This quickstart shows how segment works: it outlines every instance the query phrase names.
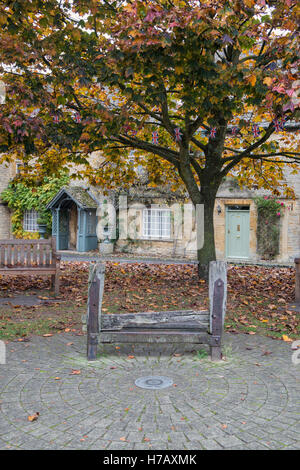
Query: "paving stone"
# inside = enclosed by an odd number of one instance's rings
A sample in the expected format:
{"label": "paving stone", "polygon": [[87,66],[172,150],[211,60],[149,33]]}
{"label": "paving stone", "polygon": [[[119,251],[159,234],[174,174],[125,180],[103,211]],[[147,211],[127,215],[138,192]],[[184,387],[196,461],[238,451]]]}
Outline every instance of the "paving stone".
{"label": "paving stone", "polygon": [[[65,333],[49,338],[33,337],[29,343],[9,343],[7,350],[8,365],[0,365],[0,449],[84,449],[135,450],[236,449],[300,449],[300,366],[292,364],[290,344],[257,336],[225,334],[225,343],[229,344],[232,351],[227,361],[216,364],[207,359],[198,360],[195,354],[181,351],[179,346],[166,345],[122,346],[118,353],[113,345],[103,346],[100,350],[104,355],[91,364],[86,359],[86,337]],[[140,389],[134,385],[135,379],[147,375],[168,375],[177,386],[158,391]],[[38,420],[32,423],[27,420],[28,414],[40,413]],[[80,369],[81,375],[71,375],[73,369]],[[264,350],[272,351],[268,357],[261,356]],[[129,360],[127,355],[134,352],[135,360]],[[180,363],[174,352],[181,352]],[[72,348],[65,346],[69,342],[73,342]],[[58,375],[61,379],[54,381]]]}

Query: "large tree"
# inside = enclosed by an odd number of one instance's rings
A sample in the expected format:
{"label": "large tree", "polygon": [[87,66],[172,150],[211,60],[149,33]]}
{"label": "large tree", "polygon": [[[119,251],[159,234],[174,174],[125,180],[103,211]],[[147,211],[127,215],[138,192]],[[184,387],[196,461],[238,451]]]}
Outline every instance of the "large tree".
{"label": "large tree", "polygon": [[[224,178],[233,172],[241,184],[261,186],[278,192],[280,185],[289,194],[284,182],[284,166],[288,165],[295,171],[300,158],[295,132],[290,132],[293,120],[297,119],[299,47],[297,32],[299,5],[297,0],[258,1],[250,0],[206,0],[117,1],[95,0],[51,1],[31,0],[30,2],[0,1],[0,23],[2,30],[0,41],[1,78],[7,84],[6,103],[0,107],[0,149],[8,160],[17,153],[27,162],[36,154],[38,172],[53,171],[72,162],[85,164],[91,151],[102,150],[97,170],[87,164],[85,174],[93,182],[113,189],[130,184],[136,179],[136,165],[146,167],[151,184],[171,183],[176,187],[183,185],[194,204],[205,204],[205,227],[204,246],[198,253],[200,274],[207,275],[207,263],[215,257],[213,210],[217,192]],[[285,128],[280,139],[271,139],[285,121]]]}

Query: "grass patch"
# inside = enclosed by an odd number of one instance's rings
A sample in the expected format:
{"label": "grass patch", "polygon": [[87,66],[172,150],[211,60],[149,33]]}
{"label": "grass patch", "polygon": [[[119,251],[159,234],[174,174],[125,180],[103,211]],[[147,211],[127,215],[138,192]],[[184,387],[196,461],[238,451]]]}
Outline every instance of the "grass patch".
{"label": "grass patch", "polygon": [[207,351],[203,349],[201,349],[197,351],[196,356],[198,359],[203,360],[201,359],[206,359],[209,355]]}

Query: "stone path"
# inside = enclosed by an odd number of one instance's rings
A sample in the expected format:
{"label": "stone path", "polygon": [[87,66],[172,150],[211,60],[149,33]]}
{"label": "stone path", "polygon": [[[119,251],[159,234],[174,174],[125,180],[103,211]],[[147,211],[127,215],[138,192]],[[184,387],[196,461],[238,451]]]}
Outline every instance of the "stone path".
{"label": "stone path", "polygon": [[288,305],[288,309],[293,310],[297,312],[300,312],[300,303],[295,302],[293,303]]}
{"label": "stone path", "polygon": [[23,295],[17,295],[9,297],[0,297],[0,306],[4,305],[5,306],[11,306],[9,305],[18,306],[25,306],[29,307],[42,304],[46,305],[52,302],[61,302],[61,300],[59,299],[47,297],[42,297],[37,294],[25,294]]}
{"label": "stone path", "polygon": [[[292,363],[291,344],[256,336],[226,334],[224,347],[228,360],[213,364],[208,358],[199,359],[195,353],[179,353],[174,349],[146,350],[141,347],[107,346],[100,360],[89,364],[85,359],[86,337],[62,333],[48,338],[35,336],[30,342],[15,342],[7,344],[7,365],[0,365],[0,449],[163,449],[300,449],[300,366]],[[164,375],[173,379],[174,385],[160,391],[145,390],[134,386],[135,379],[146,375]],[[26,417],[38,411],[40,415],[36,421],[30,423]]]}
{"label": "stone path", "polygon": [[[163,264],[168,265],[175,264],[184,265],[188,264],[193,265],[197,265],[198,261],[194,259],[190,259],[185,257],[178,258],[166,257],[168,258],[158,257],[153,257],[130,254],[113,253],[112,255],[101,255],[98,251],[83,252],[79,252],[68,250],[61,250],[59,253],[63,261],[78,261],[87,262],[104,261],[122,263],[141,263],[163,265]],[[252,260],[242,261],[238,259],[232,259],[228,260],[229,264],[241,265],[243,266],[252,265],[270,267],[294,267],[295,265],[293,261],[288,262],[256,261]]]}
{"label": "stone path", "polygon": [[196,265],[199,263],[195,260],[192,260],[184,258],[180,259],[151,257],[143,256],[145,257],[133,256],[123,256],[120,254],[115,254],[111,256],[107,255],[105,256],[98,254],[94,254],[88,252],[84,253],[63,251],[59,251],[62,261],[71,261],[93,262],[97,261],[110,262],[114,262],[122,264],[130,264],[141,263],[163,265],[171,265],[175,264],[184,265],[188,264],[192,265]]}

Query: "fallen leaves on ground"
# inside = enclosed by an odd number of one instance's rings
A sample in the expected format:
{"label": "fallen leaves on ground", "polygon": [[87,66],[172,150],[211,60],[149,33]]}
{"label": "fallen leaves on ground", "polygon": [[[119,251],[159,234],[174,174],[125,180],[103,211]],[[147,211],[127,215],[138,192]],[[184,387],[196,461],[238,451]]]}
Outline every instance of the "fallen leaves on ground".
{"label": "fallen leaves on ground", "polygon": [[[251,335],[263,334],[283,340],[285,336],[291,341],[299,337],[300,329],[299,314],[288,305],[294,303],[295,273],[293,268],[277,267],[228,265],[228,297],[225,329],[234,333],[243,332]],[[208,308],[208,287],[206,282],[198,279],[196,265],[160,265],[141,263],[130,264],[106,263],[105,285],[102,310],[106,314],[133,312],[188,309],[199,310]],[[61,267],[61,288],[60,303],[49,302],[31,307],[20,307],[16,308],[0,306],[0,338],[9,339],[26,337],[31,333],[40,334],[46,338],[52,336],[55,332],[66,331],[70,333],[81,334],[81,315],[86,311],[88,272],[88,262],[62,262]],[[50,285],[48,277],[28,276],[5,276],[0,279],[0,291],[2,296],[9,297],[36,292],[45,301],[52,297],[48,294]],[[38,321],[43,322],[42,328],[33,325]]]}
{"label": "fallen leaves on ground", "polygon": [[27,417],[28,421],[32,422],[38,419],[40,414],[38,413],[40,412],[36,412],[36,413]]}
{"label": "fallen leaves on ground", "polygon": [[286,335],[282,335],[282,337],[283,341],[288,342],[294,341]]}

